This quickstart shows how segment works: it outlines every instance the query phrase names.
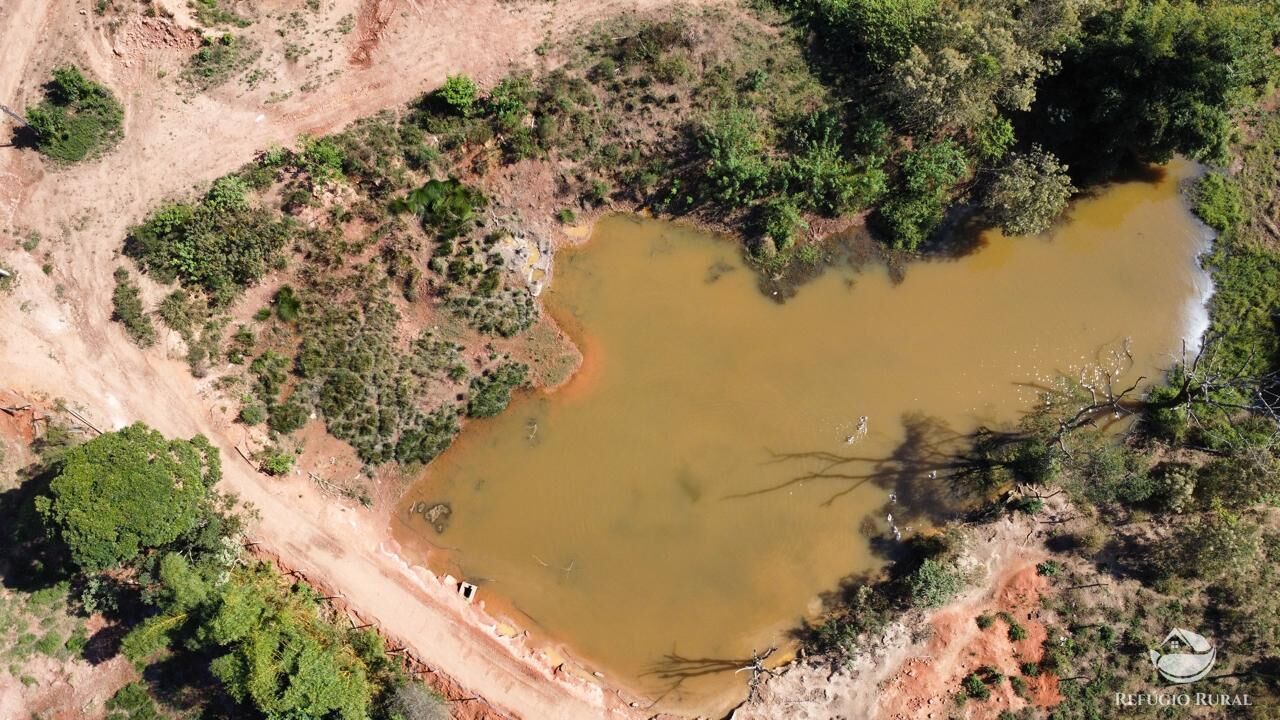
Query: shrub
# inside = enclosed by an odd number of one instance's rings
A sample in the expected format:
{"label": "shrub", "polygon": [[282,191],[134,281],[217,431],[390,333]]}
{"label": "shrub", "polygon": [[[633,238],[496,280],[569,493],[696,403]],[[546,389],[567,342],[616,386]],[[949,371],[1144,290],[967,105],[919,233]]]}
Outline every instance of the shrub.
{"label": "shrub", "polygon": [[469,76],[458,74],[460,75],[449,75],[444,83],[436,94],[446,107],[458,115],[468,117],[474,112],[478,95],[478,89],[475,82]]}
{"label": "shrub", "polygon": [[761,195],[766,188],[771,170],[768,163],[759,121],[754,113],[743,109],[713,111],[703,122],[697,133],[696,146],[704,160],[703,175],[709,194],[716,200],[733,208],[746,206]]}
{"label": "shrub", "polygon": [[227,361],[234,364],[242,364],[253,349],[256,343],[256,339],[252,330],[244,325],[239,325],[236,331],[232,336],[227,352]]}
{"label": "shrub", "polygon": [[1045,505],[1041,498],[1033,496],[1022,496],[1015,501],[1010,506],[1011,510],[1028,514],[1035,514],[1041,511]]}
{"label": "shrub", "polygon": [[273,298],[273,304],[277,317],[283,322],[292,322],[297,319],[302,303],[291,286],[285,285],[276,292]]}
{"label": "shrub", "polygon": [[1057,576],[1062,570],[1061,565],[1055,561],[1049,560],[1037,564],[1037,574],[1041,576],[1052,577]]}
{"label": "shrub", "polygon": [[224,83],[245,70],[257,59],[261,52],[257,45],[249,39],[229,34],[225,34],[217,37],[204,37],[200,48],[188,61],[181,77],[197,90],[206,91]]}
{"label": "shrub", "polygon": [[269,427],[276,432],[283,434],[289,434],[303,427],[309,419],[310,412],[301,403],[291,400],[281,404],[270,406],[268,421]]}
{"label": "shrub", "polygon": [[271,268],[283,262],[281,252],[292,236],[292,225],[262,209],[248,207],[230,200],[227,185],[217,185],[199,205],[171,204],[154,211],[142,225],[132,228],[125,244],[125,253],[137,261],[142,268],[162,282],[178,281],[204,289],[217,306],[226,303],[241,290],[257,281]]}
{"label": "shrub", "polygon": [[1029,688],[1024,678],[1016,676],[1010,678],[1010,685],[1016,695],[1025,699],[1029,697]]}
{"label": "shrub", "polygon": [[968,697],[979,700],[987,700],[990,696],[990,691],[983,679],[976,673],[971,673],[964,678],[962,682],[962,686],[965,693]]}
{"label": "shrub", "polygon": [[932,558],[924,559],[920,566],[908,579],[909,596],[913,606],[925,608],[935,608],[944,605],[961,590],[961,577],[954,567],[942,563]]}
{"label": "shrub", "polygon": [[942,221],[945,209],[954,187],[967,173],[967,160],[961,147],[952,140],[943,140],[922,147],[908,154],[901,163],[898,187],[870,218],[874,227],[885,235],[891,248],[913,252],[929,237]]}
{"label": "shrub", "polygon": [[793,201],[786,197],[774,199],[767,204],[764,211],[764,225],[765,233],[773,242],[775,250],[788,250],[794,243],[795,235],[809,227]]}
{"label": "shrub", "polygon": [[123,687],[115,693],[105,705],[108,711],[107,720],[160,720],[165,716],[161,715],[155,702],[148,692],[146,686],[140,682],[132,682]]}
{"label": "shrub", "polygon": [[1011,641],[1016,642],[1024,640],[1029,636],[1025,628],[1016,622],[1010,622],[1008,629],[1008,637]]}
{"label": "shrub", "polygon": [[53,70],[53,78],[45,87],[44,101],[26,110],[27,121],[36,133],[35,144],[38,150],[55,161],[69,163],[98,156],[115,146],[123,136],[122,128],[124,112],[122,106],[109,89],[86,78],[77,67],[65,66]]}
{"label": "shrub", "polygon": [[141,300],[139,288],[131,281],[128,271],[122,267],[118,267],[114,274],[116,286],[113,295],[113,312],[112,319],[122,323],[132,340],[141,347],[150,347],[155,343],[156,335],[154,326],[150,318],[146,313]]}
{"label": "shrub", "polygon": [[265,407],[259,403],[248,403],[243,406],[238,415],[239,422],[248,425],[257,425],[263,423],[267,417],[267,412]]}
{"label": "shrub", "polygon": [[470,395],[467,406],[467,415],[471,417],[489,417],[499,414],[510,402],[512,390],[525,385],[527,381],[528,367],[519,363],[505,363],[472,379],[470,385]]}
{"label": "shrub", "polygon": [[273,446],[264,451],[260,457],[260,469],[265,473],[272,476],[280,476],[288,474],[294,468],[295,458],[293,454]]}
{"label": "shrub", "polygon": [[455,238],[471,227],[476,211],[487,206],[487,199],[479,190],[451,178],[447,180],[432,180],[391,204],[394,212],[411,212],[419,216],[425,228],[435,230],[443,240]]}

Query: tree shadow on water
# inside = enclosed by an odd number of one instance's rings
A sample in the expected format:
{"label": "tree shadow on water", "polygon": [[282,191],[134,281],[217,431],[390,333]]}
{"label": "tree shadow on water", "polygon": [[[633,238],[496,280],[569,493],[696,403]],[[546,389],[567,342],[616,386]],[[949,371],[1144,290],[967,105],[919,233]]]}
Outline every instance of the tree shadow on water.
{"label": "tree shadow on water", "polygon": [[832,489],[819,503],[819,507],[830,508],[868,483],[891,494],[885,513],[896,518],[892,524],[903,527],[911,523],[934,525],[950,520],[971,507],[981,494],[981,484],[975,481],[980,459],[971,451],[974,435],[956,432],[946,421],[921,413],[907,413],[901,419],[905,438],[887,455],[882,457],[822,450],[787,452],[768,451],[770,457],[764,464],[786,467],[790,475],[772,485],[723,496],[723,500],[745,500],[819,483]]}
{"label": "tree shadow on water", "polygon": [[772,648],[764,653],[752,657],[736,658],[687,657],[675,652],[669,653],[640,675],[662,681],[661,691],[652,700],[649,707],[654,706],[673,695],[679,695],[684,688],[685,683],[699,678],[728,673],[737,673],[750,670],[763,670],[763,660],[773,653]]}

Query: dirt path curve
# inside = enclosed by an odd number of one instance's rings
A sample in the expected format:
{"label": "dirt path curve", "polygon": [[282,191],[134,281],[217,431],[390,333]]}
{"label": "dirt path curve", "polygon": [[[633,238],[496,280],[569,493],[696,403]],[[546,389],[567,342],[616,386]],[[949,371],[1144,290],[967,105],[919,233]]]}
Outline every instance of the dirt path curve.
{"label": "dirt path curve", "polygon": [[[623,12],[668,6],[671,0],[574,0],[553,3],[483,0],[338,0],[334,15],[352,14],[359,22],[350,40],[338,41],[341,73],[318,89],[267,105],[264,94],[231,87],[191,98],[175,93],[173,75],[195,38],[172,25],[149,35],[161,21],[134,19],[136,32],[109,34],[87,0],[61,4],[45,0],[10,0],[0,5],[0,101],[18,109],[33,99],[54,64],[76,61],[115,88],[126,106],[126,140],[106,158],[67,169],[47,169],[31,151],[0,147],[0,261],[19,271],[19,286],[0,302],[0,385],[65,399],[102,428],[116,428],[138,419],[177,437],[203,432],[224,449],[225,487],[261,511],[252,535],[289,565],[336,588],[350,605],[456,681],[516,717],[565,720],[643,717],[608,689],[526,658],[518,642],[496,637],[479,613],[442,585],[411,570],[386,545],[385,521],[339,506],[303,481],[275,481],[255,474],[233,450],[240,429],[216,418],[219,399],[207,382],[194,380],[180,360],[166,358],[162,348],[140,352],[110,319],[112,274],[126,229],[168,195],[188,192],[249,160],[255,152],[303,133],[330,132],[355,119],[408,101],[458,71],[492,83],[513,63],[531,61],[536,47],[548,37]],[[35,253],[24,252],[8,237],[34,230],[44,238]],[[263,13],[295,9],[293,0],[263,0]],[[179,18],[186,10],[168,2]]]}

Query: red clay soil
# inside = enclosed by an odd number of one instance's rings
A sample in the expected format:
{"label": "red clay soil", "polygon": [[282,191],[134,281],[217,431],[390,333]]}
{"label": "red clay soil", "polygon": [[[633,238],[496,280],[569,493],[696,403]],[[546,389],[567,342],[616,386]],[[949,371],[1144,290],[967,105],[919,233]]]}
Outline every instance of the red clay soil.
{"label": "red clay soil", "polygon": [[[994,720],[1002,710],[1016,711],[1030,704],[1043,708],[1052,707],[1061,701],[1057,678],[1048,674],[1025,678],[1029,700],[1018,697],[1007,680],[990,686],[991,696],[986,700],[969,699],[961,709],[955,705],[955,698],[965,677],[983,667],[990,667],[1008,677],[1021,675],[1019,665],[1025,662],[1040,662],[1047,630],[1040,620],[1040,599],[1048,586],[1047,579],[1037,574],[1035,560],[1027,560],[1013,564],[996,579],[993,593],[974,602],[947,608],[934,615],[929,624],[932,634],[925,654],[909,657],[883,687],[880,717],[890,720],[922,720],[961,717],[970,720]],[[1010,640],[1006,622],[999,618],[985,630],[978,627],[976,617],[985,614],[994,616],[1006,612],[1026,630],[1026,638],[1016,642]]]}

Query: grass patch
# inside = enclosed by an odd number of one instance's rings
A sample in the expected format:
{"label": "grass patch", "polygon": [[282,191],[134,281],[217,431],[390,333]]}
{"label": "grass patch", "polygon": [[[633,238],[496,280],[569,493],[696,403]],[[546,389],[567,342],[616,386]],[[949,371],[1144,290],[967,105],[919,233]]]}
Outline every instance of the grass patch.
{"label": "grass patch", "polygon": [[217,37],[205,37],[200,48],[188,61],[181,76],[185,81],[198,91],[207,91],[228,81],[243,72],[255,62],[261,53],[261,49],[250,39],[230,34],[225,34]]}

